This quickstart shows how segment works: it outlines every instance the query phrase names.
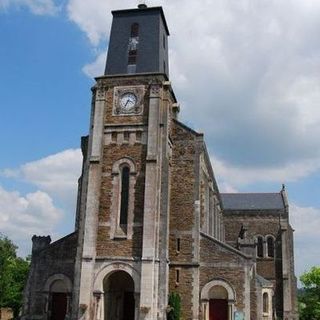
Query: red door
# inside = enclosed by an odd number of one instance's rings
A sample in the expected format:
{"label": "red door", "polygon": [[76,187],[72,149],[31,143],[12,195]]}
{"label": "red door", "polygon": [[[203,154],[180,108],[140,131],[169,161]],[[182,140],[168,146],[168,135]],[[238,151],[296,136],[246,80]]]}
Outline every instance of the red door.
{"label": "red door", "polygon": [[228,304],[227,300],[223,299],[211,299],[209,303],[209,319],[212,320],[228,320]]}
{"label": "red door", "polygon": [[67,294],[63,293],[53,293],[52,296],[51,312],[51,316],[50,320],[64,320],[66,315],[67,307]]}

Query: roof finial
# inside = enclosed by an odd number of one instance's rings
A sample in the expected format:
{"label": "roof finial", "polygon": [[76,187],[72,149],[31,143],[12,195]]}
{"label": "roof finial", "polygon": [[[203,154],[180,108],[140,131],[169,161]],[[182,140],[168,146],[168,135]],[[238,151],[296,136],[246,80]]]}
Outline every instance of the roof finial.
{"label": "roof finial", "polygon": [[144,0],[140,0],[138,6],[139,9],[143,9],[147,8],[146,2]]}
{"label": "roof finial", "polygon": [[285,184],[282,184],[282,191],[285,191],[286,189],[286,188]]}

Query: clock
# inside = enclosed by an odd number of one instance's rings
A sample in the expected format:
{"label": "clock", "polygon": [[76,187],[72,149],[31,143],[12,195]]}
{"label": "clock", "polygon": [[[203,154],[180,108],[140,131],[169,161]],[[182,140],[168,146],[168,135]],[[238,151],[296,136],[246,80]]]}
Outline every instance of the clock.
{"label": "clock", "polygon": [[120,107],[120,111],[123,113],[131,113],[135,112],[135,107],[137,103],[137,98],[135,94],[131,92],[127,92],[123,94],[122,95],[119,100]]}
{"label": "clock", "polygon": [[126,116],[141,115],[143,112],[144,97],[145,93],[145,88],[142,84],[138,86],[120,86],[114,87],[113,110],[113,116]]}

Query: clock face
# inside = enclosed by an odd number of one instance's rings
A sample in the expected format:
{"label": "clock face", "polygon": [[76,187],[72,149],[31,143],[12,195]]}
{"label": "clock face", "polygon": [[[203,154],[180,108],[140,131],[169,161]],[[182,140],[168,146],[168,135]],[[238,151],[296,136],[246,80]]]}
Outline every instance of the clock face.
{"label": "clock face", "polygon": [[143,106],[145,91],[145,86],[141,85],[136,86],[120,86],[114,87],[113,108],[113,112],[112,112],[114,116],[126,116],[141,115],[143,112]]}
{"label": "clock face", "polygon": [[120,104],[121,112],[125,113],[129,113],[134,112],[137,101],[137,98],[135,94],[130,92],[126,92],[128,93],[124,93],[120,98]]}

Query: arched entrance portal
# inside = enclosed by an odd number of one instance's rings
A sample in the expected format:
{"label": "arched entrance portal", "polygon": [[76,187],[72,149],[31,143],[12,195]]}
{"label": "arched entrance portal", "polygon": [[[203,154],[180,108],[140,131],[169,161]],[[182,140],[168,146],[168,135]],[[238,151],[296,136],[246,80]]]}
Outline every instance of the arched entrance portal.
{"label": "arched entrance portal", "polygon": [[235,301],[235,292],[228,282],[218,279],[217,280],[213,280],[206,284],[201,291],[201,299],[203,319],[206,320],[233,320],[234,307]]}
{"label": "arched entrance portal", "polygon": [[226,289],[224,287],[220,286],[213,286],[209,292],[209,319],[212,320],[228,320],[228,293]]}
{"label": "arched entrance portal", "polygon": [[50,320],[64,320],[66,315],[68,311],[68,291],[66,286],[63,280],[57,280],[52,283],[52,284],[50,288]]}
{"label": "arched entrance portal", "polygon": [[131,276],[127,272],[123,271],[115,271],[105,278],[103,282],[104,296],[104,320],[134,320],[135,316],[135,310],[134,287],[134,282]]}

